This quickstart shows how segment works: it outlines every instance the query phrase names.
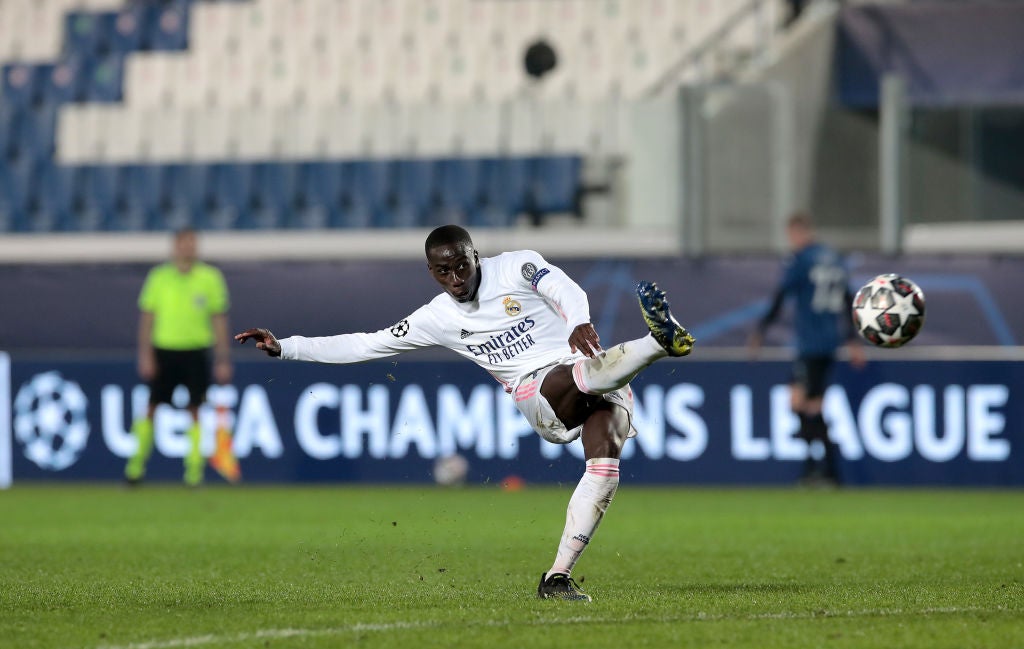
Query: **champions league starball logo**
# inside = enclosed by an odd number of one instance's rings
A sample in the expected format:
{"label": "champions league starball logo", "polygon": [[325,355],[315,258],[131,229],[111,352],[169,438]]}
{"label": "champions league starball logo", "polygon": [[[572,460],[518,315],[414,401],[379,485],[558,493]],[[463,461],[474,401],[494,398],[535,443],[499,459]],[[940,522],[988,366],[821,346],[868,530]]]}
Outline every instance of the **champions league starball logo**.
{"label": "champions league starball logo", "polygon": [[86,413],[88,401],[78,383],[64,379],[56,370],[37,375],[21,387],[14,401],[14,436],[22,446],[25,457],[44,470],[60,471],[74,464],[85,449],[90,431]]}

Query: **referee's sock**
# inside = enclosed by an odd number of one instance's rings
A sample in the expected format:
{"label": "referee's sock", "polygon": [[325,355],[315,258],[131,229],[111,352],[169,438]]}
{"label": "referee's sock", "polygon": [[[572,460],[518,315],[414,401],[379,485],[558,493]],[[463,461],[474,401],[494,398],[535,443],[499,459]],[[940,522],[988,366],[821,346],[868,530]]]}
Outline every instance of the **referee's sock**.
{"label": "referee's sock", "polygon": [[154,431],[152,418],[141,417],[133,422],[132,432],[137,444],[136,450],[126,465],[125,472],[126,479],[134,482],[142,479],[145,473],[146,464],[152,451]]}

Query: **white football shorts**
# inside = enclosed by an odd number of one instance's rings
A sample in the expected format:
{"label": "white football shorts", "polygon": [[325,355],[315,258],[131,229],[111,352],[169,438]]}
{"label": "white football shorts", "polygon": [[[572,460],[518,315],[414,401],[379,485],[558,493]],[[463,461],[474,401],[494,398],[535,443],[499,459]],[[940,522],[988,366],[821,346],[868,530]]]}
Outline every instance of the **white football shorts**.
{"label": "white football shorts", "polygon": [[[582,434],[582,425],[569,430],[558,418],[550,405],[541,393],[540,388],[548,372],[560,364],[571,365],[580,359],[572,358],[539,369],[525,376],[513,390],[512,395],[516,406],[536,432],[547,441],[558,444],[567,444],[576,440]],[[630,429],[628,437],[634,437],[636,433],[633,424],[634,403],[632,390],[628,384],[618,390],[600,395],[607,401],[623,408],[627,413]]]}

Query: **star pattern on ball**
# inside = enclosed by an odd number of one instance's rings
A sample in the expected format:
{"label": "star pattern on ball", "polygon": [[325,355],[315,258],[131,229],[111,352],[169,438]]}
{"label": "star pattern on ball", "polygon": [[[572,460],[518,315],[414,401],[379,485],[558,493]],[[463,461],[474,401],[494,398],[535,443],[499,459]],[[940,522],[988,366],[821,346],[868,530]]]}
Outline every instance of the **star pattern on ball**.
{"label": "star pattern on ball", "polygon": [[912,292],[905,296],[893,292],[893,296],[895,304],[886,311],[895,313],[900,316],[900,323],[905,323],[910,316],[922,315],[920,311],[914,303],[916,293]]}
{"label": "star pattern on ball", "polygon": [[863,330],[865,326],[877,326],[878,318],[891,309],[887,307],[884,308],[872,305],[873,300],[868,298],[862,306],[858,308],[859,320],[858,324],[859,328]]}

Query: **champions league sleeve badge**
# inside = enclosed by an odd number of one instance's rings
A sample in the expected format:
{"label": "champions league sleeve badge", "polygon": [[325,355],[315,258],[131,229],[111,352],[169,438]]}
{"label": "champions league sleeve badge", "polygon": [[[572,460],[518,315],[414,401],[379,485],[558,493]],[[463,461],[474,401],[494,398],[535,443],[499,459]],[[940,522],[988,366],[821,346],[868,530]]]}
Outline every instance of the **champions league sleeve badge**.
{"label": "champions league sleeve badge", "polygon": [[390,329],[390,333],[397,338],[401,338],[407,335],[409,331],[410,327],[408,320],[405,319],[393,325]]}
{"label": "champions league sleeve badge", "polygon": [[524,279],[528,282],[532,280],[537,271],[536,265],[530,262],[524,263],[521,268],[521,273]]}

